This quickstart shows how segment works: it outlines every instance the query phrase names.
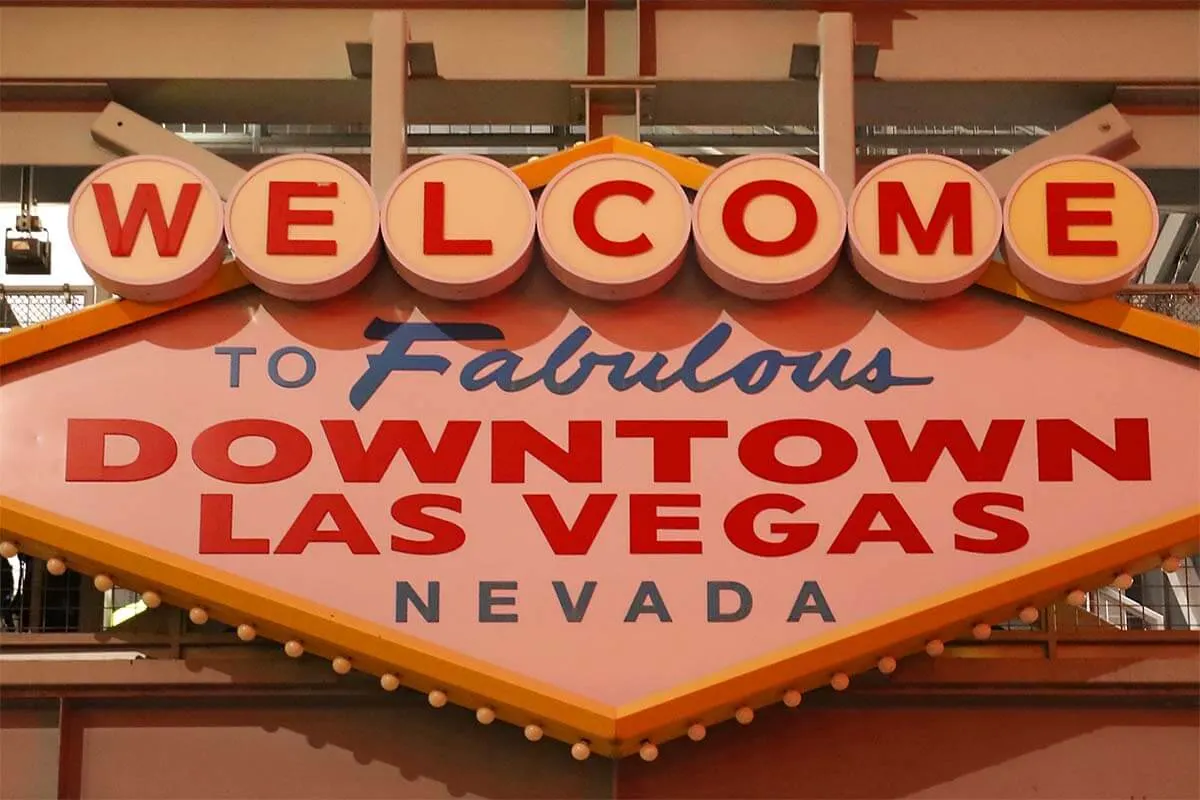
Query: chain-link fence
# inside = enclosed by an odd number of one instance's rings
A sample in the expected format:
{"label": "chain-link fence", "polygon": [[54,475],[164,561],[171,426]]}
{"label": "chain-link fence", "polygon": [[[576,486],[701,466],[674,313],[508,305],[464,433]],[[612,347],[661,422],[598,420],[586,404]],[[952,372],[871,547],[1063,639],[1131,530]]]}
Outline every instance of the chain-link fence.
{"label": "chain-link fence", "polygon": [[0,333],[48,321],[54,318],[77,311],[95,302],[96,291],[94,286],[16,287],[0,284]]}
{"label": "chain-link fence", "polygon": [[1175,318],[1193,325],[1200,326],[1200,286],[1190,284],[1132,287],[1119,293],[1118,298],[1136,307]]}

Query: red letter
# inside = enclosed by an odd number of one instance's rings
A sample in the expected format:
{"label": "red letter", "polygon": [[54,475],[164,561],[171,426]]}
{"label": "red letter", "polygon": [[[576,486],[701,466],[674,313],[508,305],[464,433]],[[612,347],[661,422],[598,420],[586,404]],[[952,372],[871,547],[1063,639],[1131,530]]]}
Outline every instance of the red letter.
{"label": "red letter", "polygon": [[[286,423],[274,420],[258,419],[229,420],[213,425],[199,434],[193,443],[192,458],[196,466],[207,475],[224,482],[245,484],[270,483],[288,479],[303,470],[311,460],[313,452],[311,444],[304,432]],[[233,462],[229,455],[229,450],[234,441],[247,437],[265,438],[273,444],[275,452],[270,460],[258,466],[246,466]]]}
{"label": "red letter", "polygon": [[923,224],[904,183],[896,181],[880,181],[878,186],[879,241],[880,253],[887,255],[899,255],[899,223],[903,223],[918,255],[934,255],[948,225],[953,224],[953,251],[955,255],[969,255],[973,253],[973,227],[970,183],[962,181],[952,181],[945,183],[927,227]]}
{"label": "red letter", "polygon": [[233,538],[233,496],[229,494],[202,494],[200,499],[199,554],[266,554],[270,553],[270,541],[265,538]]}
{"label": "red letter", "polygon": [[976,445],[964,422],[960,420],[930,420],[924,423],[914,445],[909,446],[899,422],[894,420],[872,420],[865,423],[889,478],[895,482],[927,482],[943,451],[947,452],[965,479],[974,482],[996,482],[1004,479],[1024,424],[1023,420],[994,420],[990,423],[981,446]]}
{"label": "red letter", "polygon": [[[65,461],[65,480],[69,482],[136,482],[156,477],[167,471],[177,459],[177,444],[169,432],[157,425],[144,421],[128,419],[68,419]],[[120,465],[105,464],[106,440],[107,436],[123,436],[134,439],[138,446],[138,454],[131,463]]]}
{"label": "red letter", "polygon": [[453,483],[457,480],[480,426],[479,421],[448,421],[436,447],[431,445],[419,422],[411,420],[383,420],[367,447],[363,443],[355,422],[350,420],[321,420],[322,426],[332,454],[344,481],[351,483],[378,483],[391,465],[398,451],[403,451],[417,479],[422,483]]}
{"label": "red letter", "polygon": [[308,181],[270,181],[268,189],[266,252],[270,255],[307,255],[330,256],[337,254],[337,242],[333,240],[313,239],[298,240],[290,238],[290,226],[297,225],[331,226],[334,218],[332,209],[293,209],[290,204],[293,197],[329,198],[338,196],[337,182],[320,183]]}
{"label": "red letter", "polygon": [[600,482],[602,478],[602,427],[599,421],[569,421],[568,446],[566,451],[523,421],[494,421],[492,425],[492,483],[522,483],[526,480],[525,455],[529,454],[570,483]]}
{"label": "red letter", "polygon": [[1064,482],[1074,480],[1073,454],[1078,453],[1112,477],[1120,481],[1147,481],[1151,479],[1151,466],[1148,418],[1127,418],[1114,420],[1115,443],[1112,447],[1071,420],[1063,419],[1038,420],[1036,424],[1039,480],[1045,482]]}
{"label": "red letter", "polygon": [[110,184],[94,183],[92,186],[100,219],[111,255],[115,257],[127,257],[131,255],[140,232],[143,221],[148,219],[158,255],[162,257],[173,257],[178,255],[201,193],[201,185],[197,183],[183,183],[170,223],[166,222],[165,213],[158,187],[153,184],[138,184],[135,188],[129,210],[123,222],[119,219],[114,193]]}
{"label": "red letter", "polygon": [[991,539],[978,539],[955,533],[955,547],[958,551],[980,554],[1001,554],[1017,551],[1029,542],[1029,532],[1022,523],[1002,517],[989,511],[989,506],[998,506],[1023,511],[1024,499],[1018,495],[996,492],[984,492],[967,495],[959,499],[953,506],[953,513],[961,523],[995,534]]}
{"label": "red letter", "polygon": [[663,540],[659,538],[660,532],[668,530],[699,530],[699,518],[694,516],[662,516],[658,513],[663,506],[672,506],[688,508],[699,508],[701,503],[701,496],[697,494],[631,494],[629,501],[629,531],[630,553],[635,555],[658,554],[701,554],[703,544],[697,540]]}
{"label": "red letter", "polygon": [[805,504],[796,497],[783,494],[762,494],[749,497],[735,505],[726,516],[724,525],[727,538],[738,549],[749,554],[764,557],[789,556],[807,549],[814,543],[819,531],[819,524],[810,522],[770,522],[768,529],[771,534],[780,538],[773,540],[764,539],[756,532],[755,523],[762,512],[773,510],[795,513],[804,508]]}
{"label": "red letter", "polygon": [[[813,200],[802,188],[784,181],[772,179],[762,179],[749,182],[730,194],[722,210],[722,225],[730,241],[741,250],[753,255],[768,257],[781,257],[797,252],[811,242],[818,225],[817,211]],[[753,200],[766,195],[778,196],[790,203],[795,213],[795,222],[791,231],[780,240],[762,240],[750,233],[745,224],[746,209]]]}
{"label": "red letter", "polygon": [[[339,494],[316,494],[310,498],[275,550],[275,554],[302,554],[310,543],[344,543],[355,555],[380,553],[358,517],[344,496]],[[336,526],[331,530],[319,529],[328,515]]]}
{"label": "red letter", "polygon": [[447,239],[445,232],[445,200],[446,188],[444,182],[427,180],[424,184],[424,221],[423,250],[425,255],[491,255],[493,251],[493,242],[489,239]]}
{"label": "red letter", "polygon": [[555,555],[586,555],[615,502],[617,494],[589,494],[574,524],[568,525],[551,496],[546,494],[522,496]]}
{"label": "red letter", "polygon": [[[828,550],[828,554],[854,554],[863,542],[898,542],[907,554],[927,554],[933,552],[915,524],[894,494],[865,494],[859,501]],[[874,530],[872,526],[877,516],[882,516],[887,526],[884,530]]]}
{"label": "red letter", "polygon": [[727,421],[656,420],[632,421],[622,420],[616,422],[616,438],[651,438],[653,443],[653,481],[658,482],[687,482],[691,480],[691,440],[697,438],[724,438],[728,436],[728,425]]}
{"label": "red letter", "polygon": [[[829,422],[807,419],[790,419],[766,423],[751,430],[744,436],[739,446],[739,458],[746,469],[758,477],[778,483],[817,483],[827,481],[845,474],[856,462],[858,453],[855,441],[847,431]],[[818,443],[821,453],[813,464],[801,466],[787,465],[778,460],[776,449],[781,440],[790,437],[807,437]]]}
{"label": "red letter", "polygon": [[574,211],[574,226],[578,237],[585,246],[599,254],[614,257],[630,257],[640,255],[650,251],[653,245],[645,233],[626,241],[613,241],[602,235],[596,227],[596,214],[601,203],[608,198],[619,195],[632,197],[644,205],[654,196],[653,188],[636,181],[626,180],[610,180],[598,184],[586,190],[577,201]]}
{"label": "red letter", "polygon": [[1070,238],[1070,227],[1075,226],[1098,226],[1111,227],[1113,223],[1112,210],[1089,210],[1071,211],[1068,207],[1068,201],[1075,198],[1110,199],[1115,197],[1115,184],[1111,182],[1090,182],[1074,183],[1048,182],[1045,187],[1046,193],[1047,253],[1051,256],[1089,256],[1110,257],[1118,255],[1118,242],[1111,240],[1074,240]]}
{"label": "red letter", "polygon": [[465,531],[455,523],[426,513],[425,508],[439,508],[461,513],[462,501],[458,497],[440,494],[415,494],[399,498],[391,507],[391,515],[396,522],[403,526],[430,534],[428,539],[416,540],[396,535],[391,536],[391,551],[415,555],[440,555],[459,549],[466,541]]}

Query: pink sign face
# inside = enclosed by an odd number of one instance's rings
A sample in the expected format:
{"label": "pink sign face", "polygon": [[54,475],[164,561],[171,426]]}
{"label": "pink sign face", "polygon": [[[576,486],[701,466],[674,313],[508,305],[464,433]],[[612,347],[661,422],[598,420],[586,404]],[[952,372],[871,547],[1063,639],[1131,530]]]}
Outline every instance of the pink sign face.
{"label": "pink sign face", "polygon": [[243,291],[6,371],[0,389],[0,467],[6,494],[328,607],[345,617],[380,624],[601,703],[628,704],[792,645],[867,626],[883,615],[1092,542],[1195,503],[1200,479],[1200,430],[1179,424],[1164,397],[1195,397],[1200,385],[1194,365],[975,294],[920,311],[833,277],[817,291],[782,308],[733,303],[704,284],[692,268],[647,307],[580,304],[548,275],[533,270],[504,303],[411,306],[412,293],[388,270],[320,313]]}

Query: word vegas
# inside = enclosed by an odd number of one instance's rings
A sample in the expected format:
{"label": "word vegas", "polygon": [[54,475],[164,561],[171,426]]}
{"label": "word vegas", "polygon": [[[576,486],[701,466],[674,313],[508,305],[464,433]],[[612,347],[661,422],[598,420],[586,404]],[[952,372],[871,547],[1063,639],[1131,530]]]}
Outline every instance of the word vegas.
{"label": "word vegas", "polygon": [[1147,259],[1157,228],[1156,204],[1146,186],[1125,166],[1088,156],[1053,159],[1033,167],[1009,189],[1004,204],[981,174],[959,161],[936,155],[903,156],[883,163],[862,178],[847,201],[826,175],[803,160],[785,155],[754,155],[737,159],[710,173],[692,201],[664,167],[630,155],[596,155],[567,164],[534,198],[518,173],[482,156],[448,155],[420,161],[401,174],[380,201],[365,180],[349,166],[328,157],[297,153],[268,160],[246,174],[224,203],[214,186],[190,165],[162,157],[132,156],[105,164],[82,183],[71,200],[69,230],[81,260],[97,282],[118,295],[141,301],[166,301],[193,291],[214,275],[229,247],[248,279],[266,292],[291,300],[321,300],[346,292],[365,278],[385,251],[394,268],[414,289],[437,298],[470,301],[508,288],[529,266],[538,243],[548,269],[570,290],[596,299],[633,299],[659,290],[679,271],[692,242],[700,267],[717,285],[756,301],[793,297],[817,287],[833,270],[845,249],[859,274],[881,291],[908,299],[937,299],[963,292],[984,273],[1002,241],[1009,268],[1028,287],[1049,297],[1077,301],[1110,294],[1128,281]]}
{"label": "word vegas", "polygon": [[[854,430],[820,419],[782,419],[762,423],[732,437],[729,422],[718,420],[578,420],[567,423],[565,446],[525,421],[493,421],[486,426],[478,420],[449,420],[435,437],[420,420],[386,419],[367,437],[354,420],[322,419],[320,441],[345,484],[376,485],[382,492],[399,481],[453,487],[473,452],[487,458],[491,484],[522,486],[520,501],[552,552],[560,556],[586,556],[618,503],[628,508],[628,553],[637,556],[701,554],[704,547],[698,531],[720,529],[732,547],[763,559],[792,556],[816,546],[829,555],[851,555],[866,547],[890,546],[910,555],[934,551],[900,498],[885,486],[857,497],[845,519],[830,520],[818,501],[809,508],[802,491],[787,492],[765,486],[813,486],[835,482],[862,461],[878,460],[892,484],[927,485],[935,466],[947,456],[967,484],[990,484],[992,488],[947,498],[946,507],[961,527],[952,537],[955,551],[996,555],[1020,550],[1031,534],[1019,518],[1026,505],[1022,495],[994,489],[1020,470],[1044,483],[1071,482],[1084,461],[1117,481],[1147,481],[1151,479],[1150,428],[1145,418],[1120,418],[1106,431],[1097,434],[1068,419],[991,419],[978,443],[962,419],[927,420],[913,436],[897,420],[869,420]],[[279,531],[234,532],[234,494],[217,486],[199,498],[198,552],[205,554],[302,554],[310,547],[342,546],[357,555],[378,556],[385,550],[412,556],[436,556],[456,551],[467,543],[470,534],[456,519],[463,514],[463,498],[457,493],[422,491],[397,497],[392,489],[378,508],[365,510],[372,520],[386,507],[397,528],[378,542],[344,493],[314,493],[302,475],[313,461],[317,439],[289,422],[267,419],[233,419],[206,427],[190,444],[191,466],[218,484],[239,487],[295,481],[297,502]],[[127,419],[68,419],[64,475],[68,482],[144,482],[189,469],[178,465],[180,442],[166,429],[150,421]],[[718,511],[723,521],[701,524],[702,494],[679,487],[693,482],[696,464],[714,464],[715,448],[733,439],[740,474],[731,470],[721,481],[745,480],[753,493]],[[645,485],[677,485],[671,492],[619,494],[583,488],[604,483],[606,456],[629,479],[644,473]],[[271,454],[252,466],[235,461],[230,451],[244,439],[258,439]],[[109,460],[108,440],[125,436],[138,444],[136,457],[116,465]],[[569,496],[554,496],[550,477],[527,479],[530,459],[572,487]],[[790,463],[779,455],[784,444],[817,453],[805,463]],[[1033,465],[1012,462],[1021,440],[1032,439]],[[412,478],[387,477],[400,454]],[[483,510],[490,526],[496,512]]]}

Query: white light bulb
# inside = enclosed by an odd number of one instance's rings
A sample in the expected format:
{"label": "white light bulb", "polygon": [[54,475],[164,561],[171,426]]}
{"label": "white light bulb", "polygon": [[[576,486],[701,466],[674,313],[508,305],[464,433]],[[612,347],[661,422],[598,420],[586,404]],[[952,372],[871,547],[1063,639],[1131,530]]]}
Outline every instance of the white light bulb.
{"label": "white light bulb", "polygon": [[588,743],[584,741],[579,741],[572,745],[570,752],[573,758],[578,761],[583,761],[588,759],[591,753],[590,747]]}
{"label": "white light bulb", "polygon": [[650,762],[656,760],[659,754],[658,747],[653,743],[648,741],[644,741],[639,749],[639,755],[643,761]]}
{"label": "white light bulb", "polygon": [[95,576],[93,580],[93,584],[97,591],[106,592],[113,588],[114,583],[110,576],[102,573]]}
{"label": "white light bulb", "polygon": [[193,607],[189,612],[188,616],[190,621],[197,626],[205,625],[209,619],[209,614],[203,607]]}
{"label": "white light bulb", "polygon": [[445,692],[436,689],[429,692],[428,697],[429,705],[435,708],[442,708],[447,704],[448,698]]}
{"label": "white light bulb", "polygon": [[401,685],[399,677],[392,673],[384,673],[380,678],[380,686],[386,691],[391,692],[397,690]]}
{"label": "white light bulb", "polygon": [[47,572],[52,575],[57,576],[63,575],[67,569],[65,562],[59,558],[50,558],[46,564]]}
{"label": "white light bulb", "polygon": [[162,601],[160,596],[157,592],[150,590],[141,593],[141,600],[149,610],[160,606]]}
{"label": "white light bulb", "polygon": [[334,672],[340,675],[346,675],[352,670],[352,663],[350,659],[341,656],[337,656],[332,660],[331,665]]}
{"label": "white light bulb", "polygon": [[292,658],[299,658],[304,652],[303,644],[299,641],[294,639],[286,642],[284,646],[284,650],[287,655]]}
{"label": "white light bulb", "polygon": [[539,741],[543,738],[544,732],[540,725],[530,724],[524,728],[524,734],[526,739],[531,742],[535,742]]}
{"label": "white light bulb", "polygon": [[477,710],[475,715],[478,722],[484,725],[490,725],[495,721],[496,717],[495,711],[489,707],[482,707]]}
{"label": "white light bulb", "polygon": [[252,642],[257,636],[256,628],[252,625],[247,623],[243,623],[238,625],[236,632],[239,639],[244,642]]}

